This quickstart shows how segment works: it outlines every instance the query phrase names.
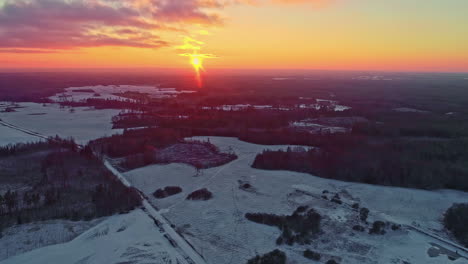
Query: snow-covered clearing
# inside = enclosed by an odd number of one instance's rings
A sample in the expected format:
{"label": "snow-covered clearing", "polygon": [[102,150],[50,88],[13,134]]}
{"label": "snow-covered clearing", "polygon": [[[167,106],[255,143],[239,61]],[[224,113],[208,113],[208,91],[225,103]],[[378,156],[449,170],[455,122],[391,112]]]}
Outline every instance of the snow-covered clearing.
{"label": "snow-covered clearing", "polygon": [[[73,137],[79,144],[84,144],[93,139],[121,132],[120,128],[113,130],[111,121],[112,117],[118,114],[120,110],[106,109],[102,109],[98,110],[93,108],[83,107],[74,108],[74,112],[70,112],[70,108],[63,108],[56,104],[19,103],[20,108],[15,109],[17,112],[0,112],[0,119],[10,124],[30,130],[48,136],[53,136],[58,135],[62,137]],[[23,141],[36,141],[33,136],[0,125],[0,144],[5,145],[11,143],[17,143]]]}
{"label": "snow-covered clearing", "polygon": [[62,263],[81,263],[94,264],[111,263],[144,263],[173,264],[178,263],[176,258],[180,258],[177,252],[155,226],[153,220],[146,215],[142,210],[138,209],[127,214],[115,215],[110,217],[96,226],[83,233],[71,241],[66,243],[46,247],[34,250],[2,261],[1,264],[39,264]]}
{"label": "snow-covered clearing", "polygon": [[13,256],[38,248],[50,245],[67,242],[104,220],[105,218],[88,221],[51,220],[14,226],[6,229],[2,231],[2,236],[0,240],[0,261]]}
{"label": "snow-covered clearing", "polygon": [[[239,158],[223,166],[202,170],[198,175],[194,168],[183,164],[153,165],[124,173],[127,179],[149,197],[151,203],[158,207],[164,214],[210,263],[243,263],[254,255],[267,252],[278,247],[287,252],[288,258],[297,263],[311,263],[301,256],[301,250],[312,248],[322,253],[324,258],[341,257],[343,263],[402,263],[406,261],[410,263],[468,263],[463,257],[451,262],[444,254],[431,258],[427,252],[432,246],[431,241],[456,252],[456,250],[428,236],[409,228],[403,228],[397,231],[388,230],[386,235],[371,235],[366,232],[361,233],[352,230],[352,226],[359,223],[355,212],[345,207],[320,198],[323,190],[328,190],[331,194],[338,193],[343,201],[351,203],[357,202],[362,206],[370,209],[369,222],[376,220],[393,221],[404,224],[415,222],[423,229],[445,236],[440,221],[443,213],[453,202],[468,202],[468,193],[448,190],[430,191],[387,187],[337,181],[294,172],[257,170],[250,167],[256,154],[265,149],[287,148],[284,146],[266,146],[247,143],[233,138],[209,137],[211,142],[224,151],[233,150]],[[310,246],[278,246],[274,243],[280,232],[277,228],[256,224],[245,219],[244,215],[248,212],[259,212],[281,214],[290,214],[300,205],[308,205],[318,210],[325,218],[323,222],[324,233]],[[151,195],[155,190],[166,186],[179,186],[183,189],[182,193],[162,199],[156,199]],[[186,201],[186,196],[193,191],[205,187],[214,194],[213,199],[206,201]],[[248,190],[239,188],[242,183],[248,183],[253,187]],[[195,137],[199,140],[206,140],[208,137]]]}

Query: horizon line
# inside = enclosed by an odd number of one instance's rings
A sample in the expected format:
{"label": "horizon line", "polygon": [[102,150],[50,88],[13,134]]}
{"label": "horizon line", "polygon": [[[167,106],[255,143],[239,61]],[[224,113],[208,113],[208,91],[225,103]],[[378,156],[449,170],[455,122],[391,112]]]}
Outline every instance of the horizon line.
{"label": "horizon line", "polygon": [[[27,73],[40,72],[44,73],[49,72],[90,72],[94,71],[99,72],[113,72],[128,71],[132,73],[139,71],[156,71],[190,72],[194,71],[190,68],[174,67],[62,67],[58,68],[54,67],[26,67],[22,68],[0,68],[0,73],[20,73],[22,72]],[[432,70],[405,70],[361,69],[338,69],[296,68],[212,68],[206,72],[212,72],[214,73],[222,71],[244,72],[248,71],[261,72],[276,72],[281,71],[290,73],[295,71],[304,72],[350,72],[348,73],[357,72],[390,73],[420,73],[431,74],[429,73],[438,74],[468,74],[468,71]]]}

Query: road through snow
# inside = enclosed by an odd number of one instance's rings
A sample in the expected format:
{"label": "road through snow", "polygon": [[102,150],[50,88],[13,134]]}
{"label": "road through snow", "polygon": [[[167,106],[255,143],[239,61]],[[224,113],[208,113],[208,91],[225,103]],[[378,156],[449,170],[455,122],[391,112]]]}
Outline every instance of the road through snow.
{"label": "road through snow", "polygon": [[[184,258],[188,263],[201,264],[206,264],[206,262],[184,238],[172,228],[171,224],[163,217],[159,211],[154,208],[144,196],[140,194],[142,199],[142,204],[146,213],[155,220],[155,224],[159,227],[161,231],[169,241],[174,246],[179,248]],[[106,160],[105,159],[104,164],[125,186],[132,187],[129,181],[125,177]]]}
{"label": "road through snow", "polygon": [[[144,210],[148,215],[148,216],[154,220],[156,225],[160,228],[160,232],[169,240],[170,244],[177,248],[181,255],[179,260],[183,263],[194,264],[206,264],[206,262],[184,238],[173,229],[171,225],[148,201],[144,196],[140,194],[142,199],[142,203]],[[31,130],[19,127],[1,120],[0,121],[0,125],[34,136],[44,139],[50,139],[50,137]],[[104,162],[105,167],[115,175],[122,183],[128,187],[132,187],[129,181],[116,169],[106,160],[104,158]]]}

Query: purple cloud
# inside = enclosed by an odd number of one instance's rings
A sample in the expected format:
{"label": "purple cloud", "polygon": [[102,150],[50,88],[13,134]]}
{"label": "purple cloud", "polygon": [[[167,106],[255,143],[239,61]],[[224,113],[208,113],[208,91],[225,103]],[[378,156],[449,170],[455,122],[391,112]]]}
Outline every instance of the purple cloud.
{"label": "purple cloud", "polygon": [[[110,0],[74,0],[70,1],[58,0],[7,0],[4,5],[0,7],[0,48],[30,48],[53,49],[67,49],[102,46],[123,46],[145,48],[161,48],[169,45],[168,41],[162,40],[152,32],[161,31],[182,31],[179,27],[185,23],[221,24],[221,20],[218,15],[206,13],[200,9],[206,7],[210,1],[182,0],[163,1],[159,0],[124,0],[120,1]],[[170,24],[177,23],[177,28]]]}

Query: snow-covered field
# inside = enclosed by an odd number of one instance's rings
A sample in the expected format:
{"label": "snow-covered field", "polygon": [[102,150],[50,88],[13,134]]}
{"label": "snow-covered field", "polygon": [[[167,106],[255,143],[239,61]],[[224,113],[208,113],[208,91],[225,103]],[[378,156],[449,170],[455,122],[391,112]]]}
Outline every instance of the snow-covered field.
{"label": "snow-covered field", "polygon": [[[153,165],[127,172],[126,177],[136,187],[145,193],[153,204],[162,209],[165,215],[186,237],[206,259],[210,263],[243,263],[254,255],[267,252],[276,248],[275,241],[280,232],[277,228],[258,224],[246,220],[244,216],[246,212],[259,212],[281,214],[290,214],[300,205],[308,205],[317,209],[324,217],[324,233],[308,248],[313,248],[327,256],[344,258],[341,263],[416,263],[467,263],[466,259],[460,258],[454,261],[448,260],[447,256],[430,257],[427,252],[433,246],[428,243],[437,241],[425,235],[408,228],[397,231],[388,230],[385,236],[367,234],[353,231],[352,227],[356,220],[355,213],[345,207],[320,198],[323,190],[339,194],[345,201],[358,202],[362,206],[370,209],[370,221],[378,220],[391,221],[401,224],[410,224],[414,221],[416,226],[427,230],[436,229],[438,235],[444,235],[440,221],[443,213],[453,202],[468,202],[468,193],[448,190],[431,191],[386,187],[344,182],[315,177],[307,174],[284,171],[268,171],[254,169],[250,167],[256,154],[267,148],[272,149],[284,148],[287,146],[263,146],[243,142],[233,138],[210,137],[210,141],[222,150],[234,150],[239,158],[223,166],[207,169],[198,174],[194,168],[183,164]],[[279,246],[294,263],[311,263],[301,256],[301,251],[308,247],[292,246]],[[183,189],[182,193],[162,199],[155,199],[151,194],[157,189],[166,186],[179,186]],[[213,192],[213,199],[206,201],[189,201],[184,198],[191,192],[204,187]],[[248,191],[239,188],[241,183],[249,183],[254,187]],[[206,140],[206,136],[195,139]]]}
{"label": "snow-covered field", "polygon": [[131,99],[118,95],[127,92],[132,92],[148,94],[151,98],[167,98],[176,96],[183,93],[192,93],[196,92],[187,90],[179,91],[174,88],[161,88],[153,86],[145,86],[123,85],[98,85],[94,86],[74,87],[68,88],[63,92],[49,98],[56,102],[69,101],[73,101],[77,102],[84,101],[87,99],[105,99],[125,101],[132,101]]}
{"label": "snow-covered field", "polygon": [[[468,263],[467,258],[459,258],[453,261],[441,254],[432,258],[427,252],[434,249],[434,243],[453,252],[457,249],[414,229],[418,228],[445,239],[451,239],[443,230],[441,219],[444,211],[455,202],[468,202],[468,193],[450,190],[429,191],[401,188],[387,187],[337,181],[294,172],[257,170],[250,167],[256,155],[265,149],[285,149],[289,146],[266,146],[247,143],[233,138],[209,137],[210,141],[226,152],[234,151],[239,158],[223,166],[197,171],[193,167],[183,164],[153,165],[126,172],[125,176],[131,184],[143,192],[149,199],[210,264],[241,263],[254,256],[279,248],[288,254],[289,263],[312,263],[301,255],[307,247],[322,253],[324,263],[329,258],[341,259],[341,263],[396,263],[461,264]],[[30,224],[4,230],[4,237],[0,239],[0,259],[33,249],[37,249],[4,260],[0,263],[175,263],[179,254],[159,231],[152,219],[139,209],[128,214],[112,216],[86,231],[91,225],[80,224],[72,225],[62,221]],[[0,112],[0,119],[10,124],[49,136],[73,137],[80,143],[122,131],[112,129],[111,119],[119,110],[99,110],[84,107],[74,108],[74,112],[55,104],[20,103],[15,112]],[[278,246],[274,243],[280,232],[277,228],[250,222],[243,216],[249,212],[291,214],[299,205],[307,205],[314,208],[323,216],[323,233],[309,246]],[[357,203],[370,209],[369,221],[380,220],[406,225],[399,231],[388,230],[384,236],[353,231],[352,226],[359,223],[355,212],[345,205],[340,205],[321,198],[324,189],[331,194],[339,194],[345,203]],[[40,140],[32,135],[0,125],[0,145]],[[157,200],[151,195],[155,190],[167,186],[181,186],[183,193]],[[200,188],[206,188],[213,193],[213,199],[206,201],[189,201],[185,199],[188,194]],[[246,182],[253,187],[247,190],[239,187]],[[191,139],[206,141],[208,137],[196,137]]]}
{"label": "snow-covered field", "polygon": [[105,218],[88,221],[51,220],[14,226],[3,230],[0,239],[0,261],[28,251],[50,245],[68,242],[82,233],[104,220]]}
{"label": "snow-covered field", "polygon": [[[120,128],[113,131],[111,121],[112,117],[118,114],[120,110],[106,109],[98,110],[86,107],[80,107],[74,108],[74,112],[70,112],[70,108],[63,108],[56,104],[19,103],[20,108],[16,108],[14,112],[0,112],[0,119],[11,124],[34,131],[47,136],[53,136],[58,135],[62,137],[73,137],[79,143],[85,143],[93,139],[121,132]],[[34,141],[34,137],[18,131],[0,125],[0,145],[6,145],[10,143],[15,143],[23,141]]]}
{"label": "snow-covered field", "polygon": [[27,264],[78,263],[96,264],[111,263],[155,263],[162,264],[177,263],[175,259],[177,253],[175,250],[157,229],[152,219],[147,216],[142,210],[138,209],[127,214],[117,215],[110,217],[96,226],[83,233],[71,241],[66,243],[54,245],[34,250],[5,260],[0,262],[2,264]]}
{"label": "snow-covered field", "polygon": [[[110,109],[96,109],[88,107],[62,107],[58,104],[54,103],[47,104],[29,103],[19,103],[13,104],[5,102],[0,102],[0,119],[8,123],[48,136],[73,137],[79,144],[84,144],[91,140],[121,132],[120,129],[112,129],[111,119],[121,111]],[[176,96],[183,93],[192,93],[196,91],[179,91],[174,88],[162,88],[151,86],[113,85],[107,86],[100,85],[96,86],[74,87],[67,88],[64,92],[50,97],[51,100],[56,102],[67,101],[73,101],[77,102],[92,98],[109,99],[125,101],[130,99],[118,95],[125,92],[136,92],[145,93],[155,98],[166,98]],[[0,145],[15,144],[13,143],[36,141],[40,139],[35,137],[0,125]],[[13,108],[15,112],[5,112],[6,108]]]}

